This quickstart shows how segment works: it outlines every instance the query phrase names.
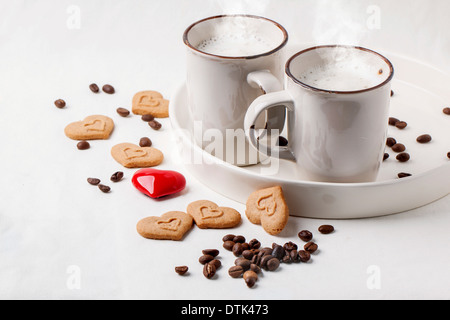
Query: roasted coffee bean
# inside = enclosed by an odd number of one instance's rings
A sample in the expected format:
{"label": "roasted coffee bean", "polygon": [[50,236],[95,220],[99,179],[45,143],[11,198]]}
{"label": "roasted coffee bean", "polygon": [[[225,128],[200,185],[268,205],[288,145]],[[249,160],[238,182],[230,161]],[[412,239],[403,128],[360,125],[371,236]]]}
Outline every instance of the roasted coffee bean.
{"label": "roasted coffee bean", "polygon": [[115,92],[115,90],[113,86],[108,84],[107,84],[103,86],[102,89],[105,93],[110,94],[114,94]]}
{"label": "roasted coffee bean", "polygon": [[214,257],[218,256],[219,252],[219,250],[215,249],[206,249],[202,250],[202,252],[204,255],[209,255]]}
{"label": "roasted coffee bean", "polygon": [[392,98],[394,95],[394,91],[392,89],[390,95]]}
{"label": "roasted coffee bean", "polygon": [[159,122],[155,120],[152,120],[148,122],[149,125],[152,129],[157,130],[161,129],[162,126],[160,122],[159,124]]}
{"label": "roasted coffee bean", "polygon": [[407,127],[407,123],[404,121],[398,121],[397,123],[396,121],[395,127],[397,127],[399,129],[405,129]]}
{"label": "roasted coffee bean", "polygon": [[96,178],[88,178],[87,180],[89,184],[93,185],[97,185],[101,182],[100,179]]}
{"label": "roasted coffee bean", "polygon": [[205,255],[205,254],[201,256],[200,256],[198,260],[200,264],[205,264],[215,259],[214,258],[214,257],[210,255]]}
{"label": "roasted coffee bean", "polygon": [[238,235],[234,237],[233,240],[236,243],[245,243],[245,239],[246,240],[244,236],[240,235]]}
{"label": "roasted coffee bean", "polygon": [[279,136],[279,137],[276,144],[277,146],[284,147],[288,146],[288,140],[285,138],[281,136]]}
{"label": "roasted coffee bean", "polygon": [[266,266],[267,270],[271,271],[275,271],[279,266],[280,264],[280,260],[274,257],[268,261],[267,262]]}
{"label": "roasted coffee bean", "polygon": [[152,141],[147,137],[142,137],[139,142],[140,147],[151,147],[152,145]]}
{"label": "roasted coffee bean", "polygon": [[209,262],[207,263],[212,264],[215,266],[216,270],[220,268],[222,264],[220,260],[216,259],[214,259]]}
{"label": "roasted coffee bean", "polygon": [[447,107],[443,109],[443,113],[447,115],[450,115],[450,107]]}
{"label": "roasted coffee bean", "polygon": [[401,154],[397,155],[396,159],[400,162],[406,162],[410,160],[410,155],[407,153],[399,153]]}
{"label": "roasted coffee bean", "polygon": [[175,272],[180,275],[184,275],[188,270],[188,267],[186,266],[179,266],[175,267]]}
{"label": "roasted coffee bean", "polygon": [[222,239],[223,242],[228,241],[233,241],[233,240],[235,236],[236,235],[230,234],[226,234],[228,235],[225,235]]}
{"label": "roasted coffee bean", "polygon": [[318,248],[318,245],[315,243],[311,241],[304,245],[304,250],[310,253],[314,253]]}
{"label": "roasted coffee bean", "polygon": [[393,126],[397,125],[395,124],[400,121],[399,119],[392,117],[390,117],[389,120],[389,125]]}
{"label": "roasted coffee bean", "polygon": [[233,278],[238,278],[242,276],[244,272],[244,270],[242,266],[234,266],[230,268],[229,267],[228,274]]}
{"label": "roasted coffee bean", "polygon": [[122,180],[124,175],[124,173],[120,171],[117,172],[116,172],[111,176],[110,180],[113,182],[118,182]]}
{"label": "roasted coffee bean", "polygon": [[431,135],[427,134],[425,134],[420,136],[416,139],[417,141],[418,142],[422,144],[428,143],[432,141],[432,139]]}
{"label": "roasted coffee bean", "polygon": [[253,258],[254,254],[254,252],[250,250],[245,250],[242,252],[242,256],[246,259],[251,260]]}
{"label": "roasted coffee bean", "polygon": [[244,272],[243,276],[244,280],[246,283],[248,287],[252,288],[258,279],[258,277],[257,273],[251,270],[247,270],[249,271]]}
{"label": "roasted coffee bean", "polygon": [[108,186],[102,184],[98,184],[98,188],[103,192],[106,193],[110,192],[111,188]]}
{"label": "roasted coffee bean", "polygon": [[94,93],[98,93],[99,92],[99,88],[97,84],[93,83],[89,85],[89,89]]}
{"label": "roasted coffee bean", "polygon": [[290,258],[290,256],[288,252],[286,252],[286,254],[281,260],[281,262],[286,263],[290,263],[292,262]]}
{"label": "roasted coffee bean", "polygon": [[203,275],[208,279],[209,279],[213,278],[216,273],[216,267],[212,264],[206,263],[204,266],[203,271]]}
{"label": "roasted coffee bean", "polygon": [[250,266],[250,270],[251,270],[258,274],[261,272],[261,268],[257,265],[253,263]]}
{"label": "roasted coffee bean", "polygon": [[271,255],[273,251],[273,249],[268,247],[265,247],[259,250],[264,254],[262,255]]}
{"label": "roasted coffee bean", "polygon": [[235,265],[240,266],[245,270],[246,270],[250,269],[251,261],[241,257],[235,260]]}
{"label": "roasted coffee bean", "polygon": [[272,252],[272,256],[278,259],[279,260],[281,260],[285,254],[285,251],[283,247],[279,245],[276,245]]}
{"label": "roasted coffee bean", "polygon": [[398,176],[398,178],[403,179],[401,178],[411,177],[412,175],[413,174],[405,173],[399,173]]}
{"label": "roasted coffee bean", "polygon": [[313,235],[310,231],[306,230],[305,230],[298,232],[298,237],[305,242],[306,242],[310,241],[313,237]]}
{"label": "roasted coffee bean", "polygon": [[298,256],[301,262],[308,262],[310,259],[310,254],[309,252],[304,250],[300,250],[298,253]]}
{"label": "roasted coffee bean", "polygon": [[130,111],[129,110],[125,108],[120,107],[116,109],[116,111],[119,115],[123,117],[127,117],[130,113]]}
{"label": "roasted coffee bean", "polygon": [[259,249],[261,245],[261,244],[257,239],[253,239],[249,241],[249,245],[251,249]]}
{"label": "roasted coffee bean", "polygon": [[155,119],[153,115],[148,114],[146,115],[142,115],[141,119],[146,122],[147,122],[151,121]]}
{"label": "roasted coffee bean", "polygon": [[233,251],[232,250],[235,244],[233,241],[228,240],[224,242],[223,245],[224,248],[229,251]]}
{"label": "roasted coffee bean", "polygon": [[77,148],[80,150],[86,150],[90,148],[90,145],[88,141],[83,141],[85,140],[78,142],[77,144]]}
{"label": "roasted coffee bean", "polygon": [[65,107],[66,106],[66,102],[62,99],[59,99],[54,102],[54,103],[56,107],[61,109]]}
{"label": "roasted coffee bean", "polygon": [[270,255],[263,255],[260,261],[259,266],[263,268],[266,268],[267,266],[267,262],[272,259],[275,259],[280,260]]}
{"label": "roasted coffee bean", "polygon": [[397,142],[395,138],[389,137],[388,139],[387,137],[386,145],[391,148],[396,144],[397,144]]}
{"label": "roasted coffee bean", "polygon": [[290,261],[291,260],[293,262],[299,262],[300,260],[298,253],[299,252],[295,249],[289,252]]}
{"label": "roasted coffee bean", "polygon": [[383,157],[383,161],[387,161],[385,160],[389,159],[390,155],[388,153],[384,153]]}
{"label": "roasted coffee bean", "polygon": [[449,158],[450,160],[450,152],[447,153],[447,158]]}
{"label": "roasted coffee bean", "polygon": [[286,243],[283,246],[283,248],[287,251],[295,250],[299,247],[296,244],[290,241]]}
{"label": "roasted coffee bean", "polygon": [[393,151],[398,153],[403,152],[406,150],[406,146],[404,144],[398,143],[393,146],[392,145],[392,149]]}
{"label": "roasted coffee bean", "polygon": [[235,243],[232,248],[232,251],[235,256],[240,256],[244,250],[243,251],[242,243]]}
{"label": "roasted coffee bean", "polygon": [[334,232],[334,227],[331,225],[323,225],[318,228],[318,231],[323,234],[329,234],[333,232]]}

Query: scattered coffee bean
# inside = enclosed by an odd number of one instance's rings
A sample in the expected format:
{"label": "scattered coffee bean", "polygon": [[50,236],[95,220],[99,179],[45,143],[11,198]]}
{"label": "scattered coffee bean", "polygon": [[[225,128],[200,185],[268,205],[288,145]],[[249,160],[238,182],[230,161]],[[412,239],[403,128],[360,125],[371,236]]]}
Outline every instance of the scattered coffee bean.
{"label": "scattered coffee bean", "polygon": [[447,153],[447,158],[449,158],[450,160],[450,152]]}
{"label": "scattered coffee bean", "polygon": [[298,262],[300,261],[298,253],[299,252],[295,249],[291,251],[290,250],[289,255],[290,261],[294,262]]}
{"label": "scattered coffee bean", "polygon": [[89,85],[89,89],[94,93],[98,93],[99,92],[99,88],[97,84],[93,83]]}
{"label": "scattered coffee bean", "polygon": [[396,159],[400,162],[406,162],[410,160],[410,155],[407,153],[401,153],[397,155]]}
{"label": "scattered coffee bean", "polygon": [[107,84],[103,86],[102,89],[105,93],[110,94],[114,94],[115,92],[115,90],[113,86],[108,84]]}
{"label": "scattered coffee bean", "polygon": [[308,262],[310,259],[310,254],[309,252],[304,250],[300,250],[298,253],[299,258],[301,262]]}
{"label": "scattered coffee bean", "polygon": [[298,237],[305,242],[306,242],[310,241],[313,237],[313,235],[310,231],[306,230],[305,230],[298,232]]}
{"label": "scattered coffee bean", "polygon": [[200,256],[198,260],[201,264],[205,264],[215,259],[214,258],[214,257],[210,255],[205,255],[205,254],[201,256]]}
{"label": "scattered coffee bean", "polygon": [[308,242],[308,243],[304,245],[304,250],[310,253],[314,253],[318,248],[318,245],[316,243],[312,242]]}
{"label": "scattered coffee bean", "polygon": [[229,268],[228,273],[232,278],[238,278],[242,276],[244,272],[244,270],[242,266],[237,265],[235,266],[231,266],[233,267]]}
{"label": "scattered coffee bean", "polygon": [[152,120],[148,122],[149,125],[152,129],[157,130],[161,129],[162,126],[160,122],[159,124],[159,122],[155,120]]}
{"label": "scattered coffee bean", "polygon": [[278,259],[279,260],[283,259],[282,258],[285,254],[285,250],[282,246],[278,245],[277,245],[273,248],[272,255],[272,256]]}
{"label": "scattered coffee bean", "polygon": [[417,138],[417,142],[421,143],[422,144],[428,143],[432,141],[432,137],[428,134],[423,134],[425,135],[422,135]]}
{"label": "scattered coffee bean", "polygon": [[288,140],[285,138],[281,136],[279,136],[279,137],[276,144],[277,146],[284,147],[288,146]]}
{"label": "scattered coffee bean", "polygon": [[215,266],[216,270],[220,268],[222,264],[221,265],[221,261],[217,259],[213,259],[213,260],[209,262],[209,264],[213,264]]}
{"label": "scattered coffee bean", "polygon": [[208,279],[209,279],[213,278],[216,273],[216,268],[214,264],[205,263],[203,270],[203,275]]}
{"label": "scattered coffee bean", "polygon": [[251,250],[245,250],[242,252],[242,256],[246,259],[251,260],[253,258],[254,254],[255,253]]}
{"label": "scattered coffee bean", "polygon": [[396,121],[395,127],[397,127],[397,128],[402,130],[406,128],[407,127],[407,123],[404,121],[398,121],[397,123]]}
{"label": "scattered coffee bean", "polygon": [[398,176],[398,178],[402,179],[401,178],[411,177],[412,175],[413,174],[405,173],[399,173]]}
{"label": "scattered coffee bean", "polygon": [[259,265],[261,267],[266,269],[267,268],[267,264],[269,260],[274,259],[279,261],[280,260],[276,258],[271,255],[264,255],[264,253],[260,260]]}
{"label": "scattered coffee bean", "polygon": [[232,251],[235,256],[240,256],[244,250],[243,249],[242,243],[235,243],[232,248]]}
{"label": "scattered coffee bean", "polygon": [[243,275],[244,280],[248,287],[251,288],[253,287],[258,279],[258,276],[254,271],[248,270]]}
{"label": "scattered coffee bean", "polygon": [[124,175],[124,173],[120,171],[117,172],[116,172],[111,176],[110,180],[113,182],[118,182],[122,180]]}
{"label": "scattered coffee bean", "polygon": [[246,270],[250,269],[251,261],[245,258],[241,257],[240,257],[235,260],[235,264],[236,266],[240,266],[245,270]]}
{"label": "scattered coffee bean", "polygon": [[394,91],[392,89],[390,95],[392,98],[394,95]]}
{"label": "scattered coffee bean", "polygon": [[245,243],[245,239],[246,240],[244,236],[240,235],[238,235],[234,237],[232,241],[236,243]]}
{"label": "scattered coffee bean", "polygon": [[397,143],[396,139],[395,139],[391,137],[389,137],[388,139],[387,137],[386,145],[391,148],[396,144],[397,144]]}
{"label": "scattered coffee bean", "polygon": [[148,114],[146,115],[142,115],[141,119],[146,122],[147,122],[151,121],[155,119],[153,115]]}
{"label": "scattered coffee bean", "polygon": [[61,109],[65,107],[66,106],[66,102],[62,99],[59,99],[54,102],[54,103],[56,107]]}
{"label": "scattered coffee bean", "polygon": [[152,141],[147,137],[142,137],[139,142],[140,147],[151,147],[152,145]]}
{"label": "scattered coffee bean", "polygon": [[253,239],[249,241],[249,245],[251,249],[259,249],[261,245],[261,244],[257,239]]}
{"label": "scattered coffee bean", "polygon": [[284,250],[287,251],[295,250],[299,247],[296,244],[290,241],[286,243],[283,246]]}
{"label": "scattered coffee bean", "polygon": [[392,145],[392,149],[393,151],[398,153],[403,152],[406,150],[406,146],[404,144],[398,143],[393,146]]}
{"label": "scattered coffee bean", "polygon": [[209,255],[214,257],[218,256],[219,252],[219,250],[215,249],[206,249],[202,250],[202,252],[204,255]]}
{"label": "scattered coffee bean", "polygon": [[323,234],[329,234],[333,232],[334,232],[334,227],[331,225],[323,225],[318,228],[318,231]]}
{"label": "scattered coffee bean", "polygon": [[87,181],[89,184],[94,185],[98,185],[101,181],[100,179],[96,178],[88,178]]}
{"label": "scattered coffee bean", "polygon": [[187,270],[188,272],[188,267],[186,266],[177,266],[176,268],[175,266],[175,271],[177,274],[182,275],[186,274]]}
{"label": "scattered coffee bean", "polygon": [[447,115],[450,115],[450,107],[447,107],[443,109],[443,113]]}
{"label": "scattered coffee bean", "polygon": [[233,240],[235,236],[236,235],[230,234],[225,235],[222,239],[223,242],[229,241],[233,241]]}
{"label": "scattered coffee bean", "polygon": [[130,111],[129,110],[125,108],[120,107],[118,108],[117,108],[116,112],[121,116],[123,117],[127,117],[130,113]]}
{"label": "scattered coffee bean", "polygon": [[229,251],[232,251],[235,244],[233,241],[229,240],[228,240],[224,242],[223,245],[224,248]]}
{"label": "scattered coffee bean", "polygon": [[80,150],[86,150],[90,148],[90,145],[88,141],[83,141],[85,140],[78,142],[77,144],[77,148]]}
{"label": "scattered coffee bean", "polygon": [[250,266],[250,270],[253,271],[258,274],[261,272],[261,268],[257,265],[252,263]]}
{"label": "scattered coffee bean", "polygon": [[390,155],[388,153],[384,153],[383,157],[383,161],[387,161],[385,160],[389,159]]}
{"label": "scattered coffee bean", "polygon": [[98,184],[98,188],[104,193],[106,193],[110,192],[111,188],[108,186],[102,184]]}
{"label": "scattered coffee bean", "polygon": [[389,120],[389,125],[393,126],[397,125],[395,124],[400,121],[399,119],[392,117],[390,117]]}
{"label": "scattered coffee bean", "polygon": [[274,257],[268,261],[267,262],[266,266],[267,270],[271,271],[275,271],[279,267],[280,263],[280,260]]}

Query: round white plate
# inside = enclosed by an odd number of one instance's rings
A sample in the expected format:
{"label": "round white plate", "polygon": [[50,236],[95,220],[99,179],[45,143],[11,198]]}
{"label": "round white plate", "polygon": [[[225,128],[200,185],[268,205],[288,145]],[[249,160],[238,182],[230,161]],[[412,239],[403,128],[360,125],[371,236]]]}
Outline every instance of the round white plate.
{"label": "round white plate", "polygon": [[[236,167],[216,158],[203,150],[194,143],[193,133],[194,129],[187,104],[186,87],[182,84],[171,100],[170,118],[180,154],[180,160],[197,179],[213,190],[240,203],[245,203],[249,195],[256,190],[276,185],[282,186],[290,211],[290,215],[313,218],[336,219],[362,218],[387,215],[406,211],[426,205],[450,194],[450,160],[446,157],[450,149],[450,117],[442,112],[443,108],[450,105],[450,76],[429,65],[393,54],[384,53],[394,63],[396,75],[393,84],[394,95],[391,104],[391,116],[407,122],[408,126],[405,130],[389,127],[389,136],[406,145],[411,160],[403,164],[395,159],[396,154],[388,147],[386,151],[391,157],[383,163],[377,182],[372,183],[344,184],[308,182],[301,173],[296,171],[292,162],[282,160],[276,165],[265,166],[261,164],[249,167]],[[430,144],[418,144],[415,139],[421,134],[429,134],[434,138]],[[396,176],[401,172],[410,173],[411,177],[400,179]]]}

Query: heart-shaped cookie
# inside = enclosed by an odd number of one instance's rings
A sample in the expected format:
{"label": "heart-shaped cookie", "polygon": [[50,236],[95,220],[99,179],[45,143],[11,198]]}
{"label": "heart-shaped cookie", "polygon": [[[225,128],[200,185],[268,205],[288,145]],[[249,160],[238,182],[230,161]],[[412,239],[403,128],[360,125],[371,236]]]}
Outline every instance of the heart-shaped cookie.
{"label": "heart-shaped cookie", "polygon": [[186,184],[186,180],[184,176],[176,171],[172,171],[153,169],[145,168],[147,169],[141,169],[135,172],[132,178],[132,183],[138,190],[152,198],[158,198],[169,195],[177,193],[181,191],[185,188]]}
{"label": "heart-shaped cookie", "polygon": [[113,146],[111,150],[111,154],[115,160],[127,168],[141,168],[157,166],[163,161],[164,157],[163,153],[159,150],[155,148],[151,147],[140,147],[136,145],[129,143],[121,143]]}
{"label": "heart-shaped cookie", "polygon": [[197,226],[202,229],[220,229],[231,228],[236,226],[240,223],[241,219],[241,214],[234,209],[226,207],[220,207],[213,202],[205,200],[201,200],[190,203],[187,208],[187,213],[192,216]]}
{"label": "heart-shaped cookie", "polygon": [[65,127],[64,131],[67,137],[74,140],[89,140],[108,139],[110,135],[114,128],[114,123],[112,119],[106,116],[100,115],[93,115],[87,117],[81,121],[71,123]]}
{"label": "heart-shaped cookie", "polygon": [[283,230],[287,223],[289,216],[289,210],[284,197],[282,189],[279,185],[275,187],[259,190],[251,194],[246,203],[246,216],[248,217],[249,221],[255,224],[260,224],[266,232],[272,235],[277,235]]}
{"label": "heart-shaped cookie", "polygon": [[167,240],[173,240],[177,241],[182,239],[185,234],[190,230],[193,224],[193,220],[191,216],[183,212],[175,211],[164,213],[161,217],[153,216],[148,217],[141,220],[137,223],[137,231],[142,237],[150,239]]}
{"label": "heart-shaped cookie", "polygon": [[132,101],[132,113],[139,115],[151,115],[157,118],[165,118],[169,116],[168,110],[169,106],[169,101],[163,98],[163,97],[159,92],[155,91],[142,91],[135,94]]}

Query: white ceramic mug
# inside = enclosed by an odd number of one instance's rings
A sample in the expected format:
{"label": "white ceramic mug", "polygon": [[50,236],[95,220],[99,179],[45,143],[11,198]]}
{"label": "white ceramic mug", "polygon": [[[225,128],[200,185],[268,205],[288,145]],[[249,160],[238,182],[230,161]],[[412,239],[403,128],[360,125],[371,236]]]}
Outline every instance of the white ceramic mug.
{"label": "white ceramic mug", "polygon": [[255,122],[259,115],[274,106],[284,105],[287,109],[287,146],[267,147],[259,150],[269,156],[275,156],[285,159],[296,161],[297,167],[313,181],[344,183],[375,181],[384,155],[388,126],[391,84],[394,72],[393,66],[389,60],[376,52],[365,48],[349,46],[321,46],[307,49],[296,54],[288,60],[285,69],[285,90],[258,97],[249,107],[245,120],[246,134],[252,146],[258,149],[259,142],[254,129]]}
{"label": "white ceramic mug", "polygon": [[[244,119],[247,109],[253,100],[262,94],[283,89],[284,48],[288,40],[288,34],[280,24],[263,17],[248,15],[221,15],[200,20],[188,27],[184,33],[183,40],[187,47],[187,84],[188,103],[194,124],[201,127],[195,137],[196,142],[206,150],[225,161],[240,166],[255,164],[259,161],[259,153],[249,146],[245,136]],[[258,126],[282,129],[285,123],[285,108],[278,108],[260,117],[256,122]],[[223,138],[218,146],[223,145],[223,150],[210,149],[211,141],[205,138],[209,131],[210,135],[216,133]],[[216,134],[214,139],[219,140]],[[263,118],[269,118],[270,122]]]}

